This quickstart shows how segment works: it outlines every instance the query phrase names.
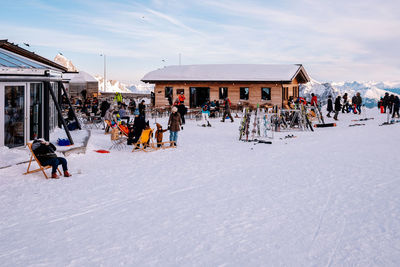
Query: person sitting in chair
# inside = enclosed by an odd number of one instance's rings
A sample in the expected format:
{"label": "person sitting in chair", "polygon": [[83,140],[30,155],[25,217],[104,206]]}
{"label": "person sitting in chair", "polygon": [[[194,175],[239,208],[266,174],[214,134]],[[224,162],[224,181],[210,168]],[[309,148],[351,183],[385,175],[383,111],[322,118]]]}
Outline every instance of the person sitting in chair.
{"label": "person sitting in chair", "polygon": [[60,166],[61,163],[64,173],[64,177],[69,177],[72,175],[68,172],[67,161],[64,157],[59,157],[55,154],[56,148],[52,143],[37,139],[33,141],[32,146],[32,150],[36,157],[39,161],[42,166],[46,166],[48,165],[52,166],[52,174],[51,178],[58,179],[57,170],[59,164]]}

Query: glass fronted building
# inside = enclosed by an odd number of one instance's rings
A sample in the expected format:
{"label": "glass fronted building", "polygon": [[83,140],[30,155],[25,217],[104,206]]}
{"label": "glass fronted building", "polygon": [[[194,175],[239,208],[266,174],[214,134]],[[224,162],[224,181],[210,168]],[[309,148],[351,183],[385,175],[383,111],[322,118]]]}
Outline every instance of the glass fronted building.
{"label": "glass fronted building", "polygon": [[62,73],[67,71],[66,68],[38,55],[9,42],[6,40],[0,40],[0,108],[0,146],[12,148],[26,145],[26,143],[35,138],[44,138],[48,141],[50,132],[59,125],[58,116],[51,92],[59,103],[61,95]]}

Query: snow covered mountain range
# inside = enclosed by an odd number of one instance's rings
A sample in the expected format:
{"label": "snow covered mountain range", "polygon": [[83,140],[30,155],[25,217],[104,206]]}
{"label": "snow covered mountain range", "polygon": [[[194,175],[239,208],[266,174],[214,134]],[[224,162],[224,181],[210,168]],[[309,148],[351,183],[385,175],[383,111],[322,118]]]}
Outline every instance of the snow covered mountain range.
{"label": "snow covered mountain range", "polygon": [[375,82],[371,81],[367,82],[359,82],[355,81],[351,82],[331,82],[322,83],[312,79],[309,83],[300,86],[300,95],[310,100],[311,93],[314,93],[322,103],[322,104],[326,103],[328,96],[332,95],[333,99],[338,95],[342,95],[347,92],[350,98],[359,91],[363,99],[363,103],[369,108],[376,107],[377,103],[380,99],[387,92],[390,94],[396,94],[400,96],[400,82]]}
{"label": "snow covered mountain range", "polygon": [[59,54],[58,53],[54,59],[54,62],[63,66],[67,68],[69,72],[78,72],[78,70],[74,65],[71,60],[68,59],[60,53]]}
{"label": "snow covered mountain range", "polygon": [[102,92],[116,92],[135,93],[146,94],[150,94],[151,91],[153,91],[154,85],[146,84],[142,82],[138,82],[128,85],[121,82],[117,80],[107,80],[106,89],[105,91],[104,88],[104,79],[103,77],[99,75],[95,75],[95,78],[98,80],[99,84],[99,91]]}

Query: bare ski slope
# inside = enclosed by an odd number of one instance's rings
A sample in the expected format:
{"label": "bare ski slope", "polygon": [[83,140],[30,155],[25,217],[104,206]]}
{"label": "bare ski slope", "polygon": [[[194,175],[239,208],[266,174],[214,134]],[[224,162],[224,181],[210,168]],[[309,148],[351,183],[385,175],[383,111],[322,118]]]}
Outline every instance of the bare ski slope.
{"label": "bare ski slope", "polygon": [[[74,177],[47,181],[39,174],[24,176],[26,164],[0,170],[0,266],[274,266],[400,266],[400,170],[398,149],[400,140],[400,124],[378,127],[386,118],[375,110],[368,110],[368,117],[375,116],[375,120],[365,121],[366,126],[347,127],[358,115],[349,114],[339,115],[338,127],[318,129],[314,132],[290,132],[276,134],[272,145],[237,142],[239,119],[234,123],[212,120],[213,128],[198,127],[196,121],[188,121],[184,131],[179,132],[178,148],[148,153],[132,153],[128,150],[102,154],[94,153],[94,149],[108,149],[111,140],[99,130],[93,130],[87,154],[68,156],[68,162]],[[289,133],[298,136],[292,139],[279,139]]]}

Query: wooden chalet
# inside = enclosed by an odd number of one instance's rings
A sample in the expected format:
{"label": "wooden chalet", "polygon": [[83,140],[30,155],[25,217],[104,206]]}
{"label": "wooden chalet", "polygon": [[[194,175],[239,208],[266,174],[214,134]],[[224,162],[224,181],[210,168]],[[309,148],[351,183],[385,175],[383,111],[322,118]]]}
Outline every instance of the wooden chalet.
{"label": "wooden chalet", "polygon": [[168,66],[148,73],[141,79],[144,82],[155,84],[154,92],[155,94],[155,106],[160,107],[168,105],[175,100],[182,91],[186,97],[185,105],[192,108],[200,106],[207,100],[221,100],[228,96],[234,106],[239,105],[243,105],[256,106],[257,104],[264,105],[275,105],[282,106],[288,100],[290,96],[299,97],[299,85],[311,81],[308,75],[302,64],[284,65],[252,64],[219,64],[215,65],[190,65]]}

